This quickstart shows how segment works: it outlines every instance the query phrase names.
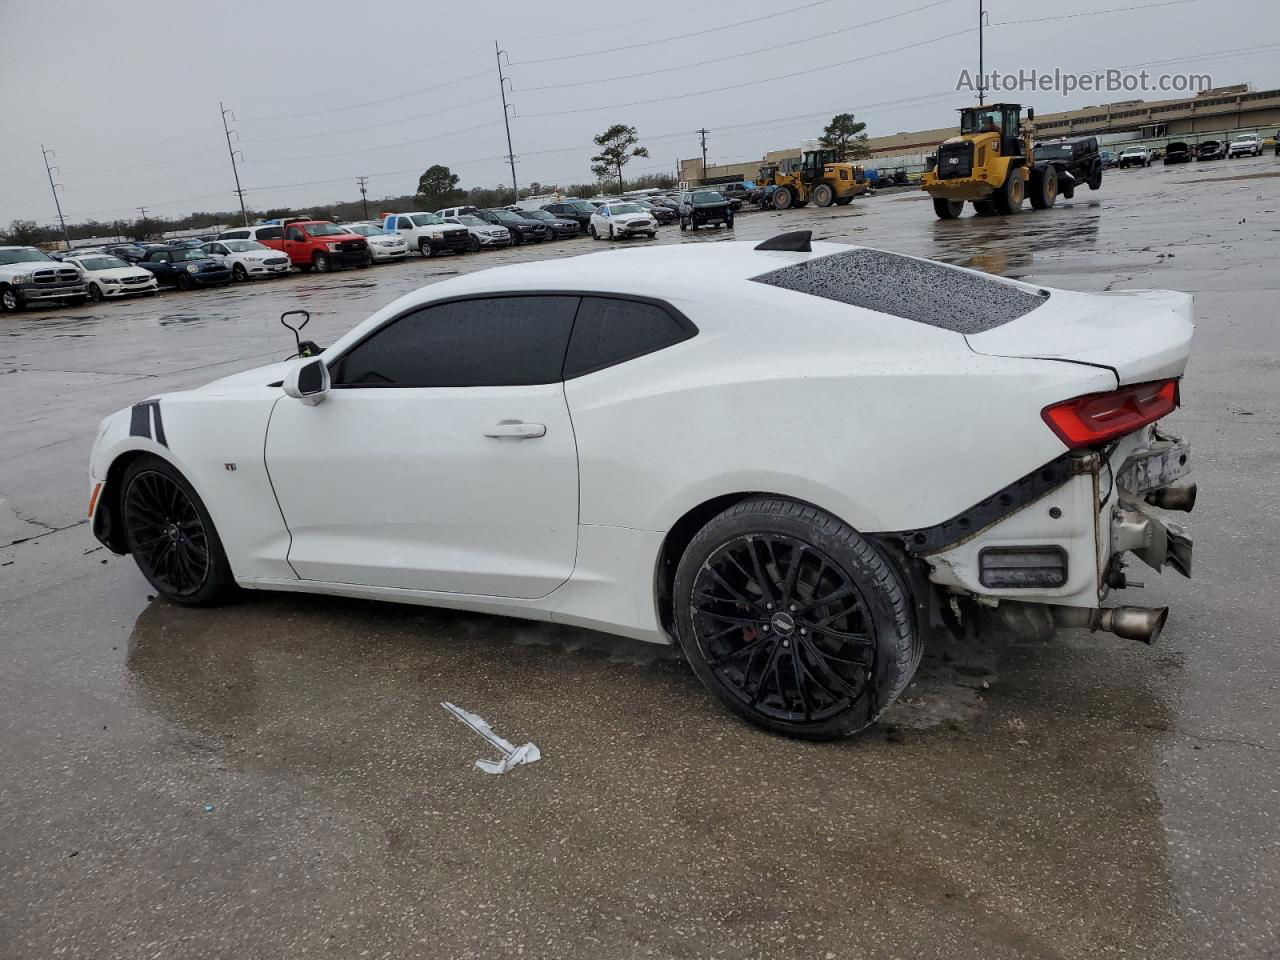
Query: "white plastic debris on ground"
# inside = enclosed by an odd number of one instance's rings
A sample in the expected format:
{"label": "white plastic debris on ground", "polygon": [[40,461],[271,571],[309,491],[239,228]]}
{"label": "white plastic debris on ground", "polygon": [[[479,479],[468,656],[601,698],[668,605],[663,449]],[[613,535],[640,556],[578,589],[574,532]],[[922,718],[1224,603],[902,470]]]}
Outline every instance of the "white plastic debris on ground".
{"label": "white plastic debris on ground", "polygon": [[448,702],[443,702],[441,706],[462,722],[479,734],[503,754],[503,759],[497,762],[481,759],[474,761],[477,767],[487,773],[501,775],[517,765],[533,763],[540,759],[540,752],[537,746],[531,742],[517,748],[508,741],[496,734],[484,719]]}

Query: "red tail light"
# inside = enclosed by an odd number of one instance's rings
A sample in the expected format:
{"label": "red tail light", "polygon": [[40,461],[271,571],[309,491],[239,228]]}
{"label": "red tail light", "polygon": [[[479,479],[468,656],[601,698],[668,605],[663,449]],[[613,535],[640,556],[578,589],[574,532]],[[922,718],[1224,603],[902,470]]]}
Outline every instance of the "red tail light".
{"label": "red tail light", "polygon": [[1173,411],[1179,404],[1178,380],[1170,379],[1127,386],[1113,392],[1085,395],[1048,406],[1042,412],[1043,420],[1069,448],[1091,447],[1132,432],[1159,419]]}

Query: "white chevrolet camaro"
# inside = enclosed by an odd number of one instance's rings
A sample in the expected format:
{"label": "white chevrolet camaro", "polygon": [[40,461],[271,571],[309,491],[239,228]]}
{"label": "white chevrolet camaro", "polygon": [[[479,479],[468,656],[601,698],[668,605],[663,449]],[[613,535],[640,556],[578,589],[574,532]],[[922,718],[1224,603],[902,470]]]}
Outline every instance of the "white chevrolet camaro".
{"label": "white chevrolet camaro", "polygon": [[498,267],[426,286],[387,305],[325,350],[303,341],[299,358],[142,401],[103,420],[92,451],[90,514],[95,535],[116,552],[129,553],[162,596],[192,606],[224,601],[239,588],[311,592],[451,607],[589,627],[645,640],[679,643],[700,679],[732,710],[771,730],[809,738],[849,734],[872,722],[908,684],[927,639],[981,609],[1015,629],[1043,634],[1067,624],[1151,642],[1168,610],[1102,606],[1110,591],[1125,587],[1124,559],[1190,574],[1191,541],[1165,511],[1192,508],[1188,447],[1156,424],[1176,407],[1193,331],[1190,296],[1156,291],[1091,294],[1049,289],[878,250],[811,241],[804,231],[763,242],[663,247]]}

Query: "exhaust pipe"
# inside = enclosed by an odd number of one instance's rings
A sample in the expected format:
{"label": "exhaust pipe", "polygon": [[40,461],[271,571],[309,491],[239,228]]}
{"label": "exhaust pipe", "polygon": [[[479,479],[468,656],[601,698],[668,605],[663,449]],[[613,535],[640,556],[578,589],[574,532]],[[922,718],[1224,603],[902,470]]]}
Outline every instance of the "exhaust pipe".
{"label": "exhaust pipe", "polygon": [[1126,606],[1122,607],[1093,609],[1055,606],[1051,608],[1055,625],[1069,627],[1083,627],[1093,631],[1108,632],[1120,637],[1141,642],[1149,645],[1154,644],[1162,632],[1169,613],[1168,607],[1148,608]]}
{"label": "exhaust pipe", "polygon": [[1197,487],[1194,483],[1180,487],[1165,487],[1151,492],[1146,495],[1146,502],[1160,509],[1175,511],[1191,512],[1195,504],[1197,495]]}

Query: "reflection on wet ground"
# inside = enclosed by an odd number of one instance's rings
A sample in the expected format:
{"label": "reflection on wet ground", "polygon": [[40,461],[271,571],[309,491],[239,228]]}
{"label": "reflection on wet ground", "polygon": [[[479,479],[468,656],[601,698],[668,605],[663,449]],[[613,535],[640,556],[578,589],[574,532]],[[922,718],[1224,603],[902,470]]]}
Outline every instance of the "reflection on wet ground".
{"label": "reflection on wet ground", "polygon": [[[6,767],[0,786],[0,940],[14,957],[186,956],[697,957],[1274,957],[1280,861],[1276,611],[1270,560],[1280,527],[1273,503],[1280,464],[1280,348],[1270,330],[1277,235],[1261,212],[1280,206],[1275,177],[1188,190],[1186,171],[1109,173],[1102,190],[1044,212],[939,222],[919,192],[858,199],[853,208],[742,214],[731,231],[664,228],[657,243],[753,241],[794,229],[1077,290],[1171,286],[1197,293],[1197,351],[1172,428],[1192,438],[1203,497],[1189,523],[1197,540],[1197,580],[1151,577],[1137,602],[1175,607],[1159,648],[1078,633],[1035,645],[997,636],[932,646],[905,696],[867,735],[837,744],[794,743],[739,725],[712,701],[673,651],[579,630],[445,611],[296,595],[251,594],[220,610],[189,610],[152,600],[130,561],[96,551],[83,526],[84,457],[100,416],[140,399],[281,358],[293,344],[277,315],[302,306],[313,313],[307,335],[328,343],[382,305],[426,282],[495,265],[632,247],[580,240],[185,294],[0,318],[0,545],[0,582],[0,736]],[[445,699],[482,715],[511,740],[537,742],[544,760],[496,778],[473,769],[484,744],[438,708]],[[1231,169],[1267,171],[1271,157]]]}

